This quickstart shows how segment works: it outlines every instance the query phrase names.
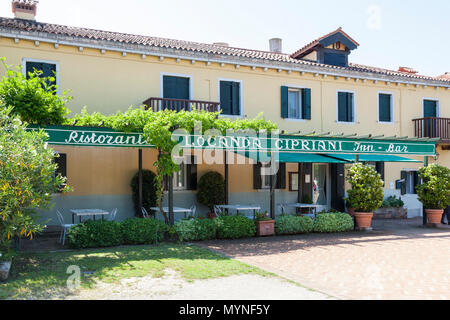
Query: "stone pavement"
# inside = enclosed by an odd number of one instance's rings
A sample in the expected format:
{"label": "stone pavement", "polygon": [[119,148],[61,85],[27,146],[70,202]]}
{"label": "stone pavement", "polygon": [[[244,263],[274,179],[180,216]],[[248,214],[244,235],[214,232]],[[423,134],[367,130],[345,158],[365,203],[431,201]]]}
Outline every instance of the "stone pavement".
{"label": "stone pavement", "polygon": [[421,227],[421,219],[411,220],[374,220],[374,232],[354,232],[342,234],[316,234],[249,239],[230,241],[216,241],[204,242],[200,244],[229,256],[285,277],[308,287],[342,299],[427,299],[446,300],[450,299],[450,228],[430,229]]}

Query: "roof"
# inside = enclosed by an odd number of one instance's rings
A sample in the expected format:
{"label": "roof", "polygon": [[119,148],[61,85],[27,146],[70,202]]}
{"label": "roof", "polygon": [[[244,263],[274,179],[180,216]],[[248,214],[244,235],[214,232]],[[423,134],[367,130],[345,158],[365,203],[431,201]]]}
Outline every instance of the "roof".
{"label": "roof", "polygon": [[[354,71],[383,76],[396,76],[407,79],[438,81],[445,84],[450,83],[450,79],[443,79],[415,74],[410,74],[379,68],[350,63],[348,67],[331,66],[306,60],[292,58],[290,54],[223,46],[211,44],[141,35],[123,33],[45,23],[29,20],[0,17],[0,36],[23,37],[48,40],[52,42],[67,42],[82,46],[83,43],[94,44],[100,47],[108,45],[116,50],[132,50],[136,48],[144,52],[158,50],[162,53],[169,50],[178,54],[185,54],[191,56],[193,60],[200,55],[205,55],[209,59],[225,58],[236,63],[243,60],[248,63],[257,64],[276,64],[282,67],[292,68],[304,66],[314,68],[319,72],[350,72]],[[342,29],[337,30],[319,39],[329,36]]]}
{"label": "roof", "polygon": [[12,3],[17,3],[21,4],[34,5],[39,3],[39,0],[13,0]]}
{"label": "roof", "polygon": [[339,28],[325,35],[320,37],[313,41],[308,44],[291,55],[292,58],[297,58],[303,56],[308,53],[315,47],[319,45],[320,45],[321,41],[322,41],[333,36],[337,34],[341,34],[351,42],[352,42],[355,47],[359,47],[359,43],[357,42],[346,33],[343,31],[341,27],[339,27]]}

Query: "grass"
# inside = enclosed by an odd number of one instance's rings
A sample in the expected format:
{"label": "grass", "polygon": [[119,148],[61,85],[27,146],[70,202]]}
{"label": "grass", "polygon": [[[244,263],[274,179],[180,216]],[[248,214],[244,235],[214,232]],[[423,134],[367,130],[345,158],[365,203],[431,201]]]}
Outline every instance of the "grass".
{"label": "grass", "polygon": [[257,274],[263,276],[267,276],[272,274],[195,245],[167,244],[162,244],[158,246],[133,246],[48,253],[22,253],[15,257],[9,278],[6,283],[0,283],[0,299],[40,299],[63,298],[71,294],[67,287],[67,280],[70,275],[66,272],[69,266],[79,266],[81,273],[80,288],[93,288],[97,281],[114,282],[127,278],[147,276],[160,277],[164,275],[164,270],[169,268],[175,270],[186,280],[205,279],[223,277],[240,274]]}

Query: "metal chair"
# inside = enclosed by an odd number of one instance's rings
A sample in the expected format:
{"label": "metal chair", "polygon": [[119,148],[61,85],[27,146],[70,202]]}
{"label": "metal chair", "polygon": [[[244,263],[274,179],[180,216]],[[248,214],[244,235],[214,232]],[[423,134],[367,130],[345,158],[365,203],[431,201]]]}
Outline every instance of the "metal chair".
{"label": "metal chair", "polygon": [[116,208],[114,208],[109,215],[108,220],[109,221],[115,221],[115,219],[118,209]]}
{"label": "metal chair", "polygon": [[141,207],[141,210],[143,218],[145,218],[145,219],[149,218],[149,215],[147,211],[144,207]]}
{"label": "metal chair", "polygon": [[220,217],[222,213],[222,210],[216,205],[212,208],[214,208],[214,212],[217,217]]}
{"label": "metal chair", "polygon": [[63,247],[65,243],[65,241],[66,231],[76,224],[66,224],[64,223],[64,219],[62,215],[59,210],[56,210],[57,217],[61,225],[62,230],[61,231],[60,239],[60,243],[62,242]]}
{"label": "metal chair", "polygon": [[195,205],[190,208],[191,210],[191,216],[195,218],[193,219],[197,218],[196,213],[196,207]]}

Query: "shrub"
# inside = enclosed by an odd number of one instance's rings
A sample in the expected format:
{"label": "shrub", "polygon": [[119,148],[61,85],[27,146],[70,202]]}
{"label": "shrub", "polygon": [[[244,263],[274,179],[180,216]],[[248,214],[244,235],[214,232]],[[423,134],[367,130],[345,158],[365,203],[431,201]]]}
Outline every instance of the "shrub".
{"label": "shrub", "polygon": [[382,205],[383,208],[400,208],[404,206],[404,203],[401,199],[401,197],[397,198],[396,196],[390,196],[386,199],[385,199]]}
{"label": "shrub", "polygon": [[122,244],[151,244],[162,241],[164,237],[164,233],[167,229],[165,224],[163,222],[156,219],[149,219],[133,218],[131,219],[127,219],[120,223],[120,228],[122,240]]}
{"label": "shrub", "polygon": [[88,248],[107,247],[120,245],[121,241],[121,234],[120,225],[118,222],[110,221],[97,221],[89,220],[85,222],[75,225],[68,230],[67,237],[72,248],[80,249],[81,248]]}
{"label": "shrub", "polygon": [[212,171],[203,175],[200,179],[198,183],[198,189],[197,198],[198,202],[208,207],[209,211],[214,213],[214,205],[225,204],[225,183],[222,175],[217,172]]}
{"label": "shrub", "polygon": [[349,214],[343,213],[325,213],[323,214],[318,214],[314,221],[313,228],[314,232],[323,233],[327,233],[344,232],[353,230],[354,226],[353,219]]}
{"label": "shrub", "polygon": [[[149,170],[142,170],[142,174],[143,178],[142,186],[143,206],[147,211],[150,215],[151,211],[150,208],[156,206],[157,202],[156,187],[155,182],[156,174]],[[134,205],[135,211],[135,215],[138,217],[142,217],[142,213],[139,204],[139,171],[133,177],[130,185],[132,189],[132,197]]]}
{"label": "shrub", "polygon": [[245,217],[241,216],[223,216],[213,220],[216,224],[217,228],[217,235],[219,239],[235,239],[242,238],[251,237],[255,236],[256,232],[256,228],[255,223],[251,220]]}
{"label": "shrub", "polygon": [[349,207],[354,209],[357,212],[371,212],[381,207],[384,199],[383,188],[383,182],[380,175],[369,165],[364,165],[361,163],[355,163],[350,169],[346,178],[352,187],[348,192]]}
{"label": "shrub", "polygon": [[201,241],[215,239],[217,230],[216,224],[213,220],[207,219],[193,219],[191,220],[182,220],[175,223],[174,227],[178,235],[180,241]]}
{"label": "shrub", "polygon": [[308,233],[313,231],[313,221],[310,217],[292,216],[285,215],[287,216],[282,216],[276,219],[275,224],[275,228],[276,234],[282,235],[291,234],[295,234]]}
{"label": "shrub", "polygon": [[436,164],[432,164],[432,165],[425,167],[419,169],[419,176],[424,182],[416,187],[418,198],[426,209],[444,209],[450,205],[450,169],[446,167]]}

